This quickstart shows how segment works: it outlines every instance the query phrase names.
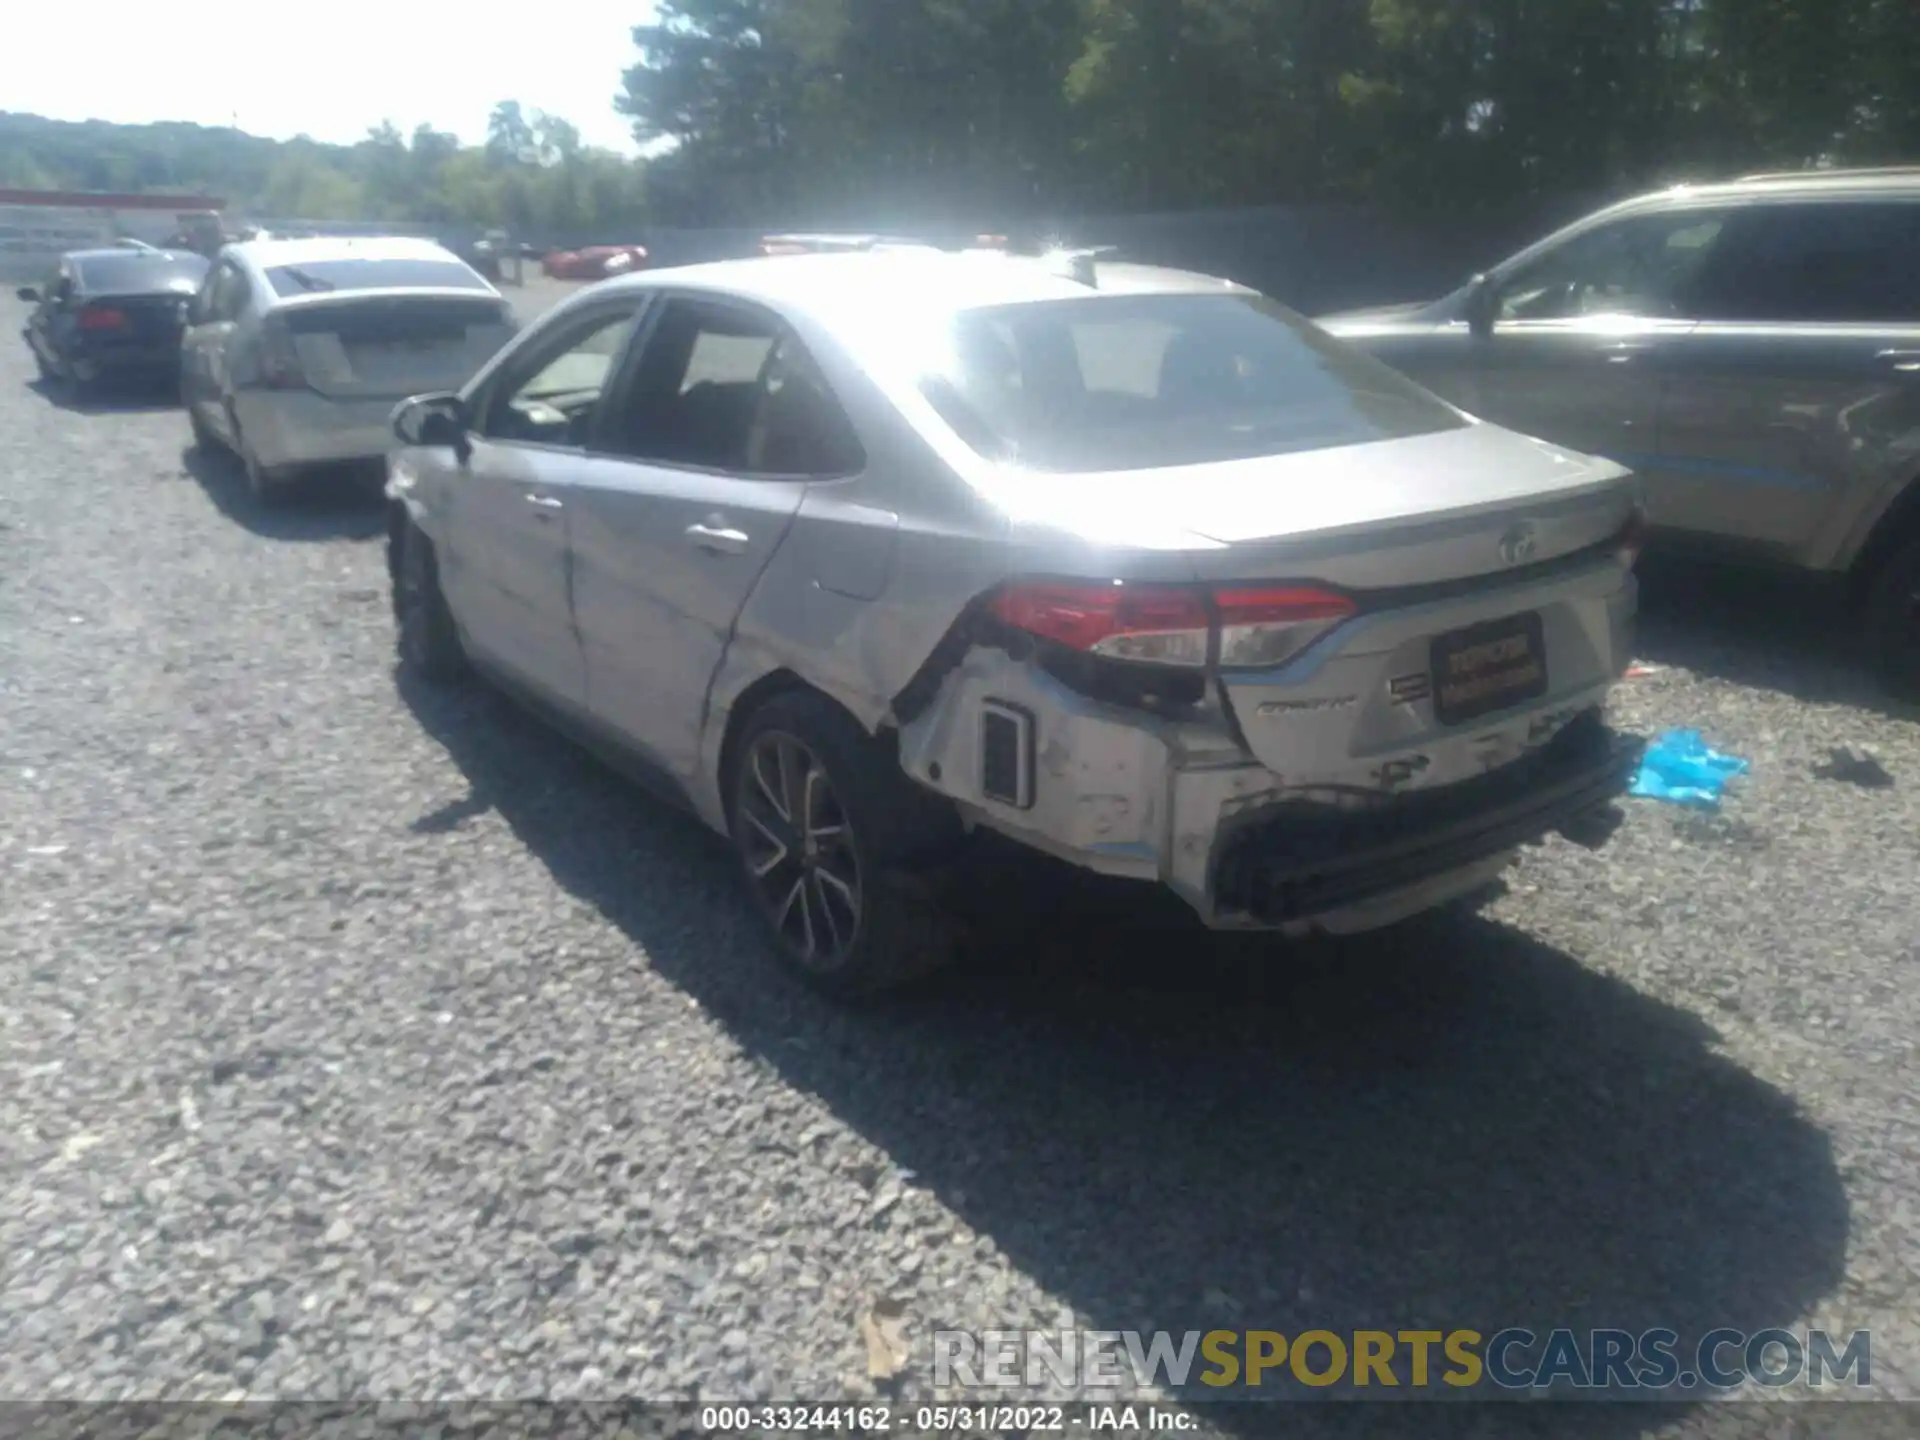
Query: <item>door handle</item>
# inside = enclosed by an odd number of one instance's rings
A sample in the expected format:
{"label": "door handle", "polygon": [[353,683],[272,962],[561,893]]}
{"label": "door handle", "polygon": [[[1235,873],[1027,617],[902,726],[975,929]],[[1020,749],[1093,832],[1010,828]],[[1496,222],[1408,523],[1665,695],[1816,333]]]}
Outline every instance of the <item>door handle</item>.
{"label": "door handle", "polygon": [[728,527],[722,522],[711,524],[702,522],[686,527],[685,536],[698,548],[709,553],[724,554],[742,554],[750,544],[750,536],[740,530]]}
{"label": "door handle", "polygon": [[558,499],[536,493],[530,493],[525,496],[526,503],[536,509],[535,518],[543,522],[550,521],[556,513],[564,509],[563,502]]}
{"label": "door handle", "polygon": [[1894,369],[1903,373],[1920,373],[1920,349],[1888,349],[1879,352],[1876,358],[1888,364]]}

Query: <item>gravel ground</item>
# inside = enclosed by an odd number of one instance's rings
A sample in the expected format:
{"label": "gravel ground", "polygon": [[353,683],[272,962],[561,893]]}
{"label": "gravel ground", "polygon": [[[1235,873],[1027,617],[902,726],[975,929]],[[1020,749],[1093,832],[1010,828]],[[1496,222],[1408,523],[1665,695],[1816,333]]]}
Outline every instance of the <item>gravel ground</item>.
{"label": "gravel ground", "polygon": [[[925,992],[850,1014],[811,999],[772,971],[723,849],[482,691],[416,695],[395,684],[376,507],[349,495],[258,514],[229,467],[190,452],[178,410],[134,400],[80,413],[41,393],[20,346],[3,344],[0,373],[0,1399],[210,1398],[819,1397],[871,1394],[859,1317],[888,1308],[917,1350],[897,1393],[926,1397],[928,1338],[936,1328],[1378,1328],[1872,1326],[1879,1391],[1920,1397],[1920,1006],[1914,982],[1920,866],[1920,725],[1880,709],[1826,639],[1832,619],[1800,597],[1695,583],[1657,587],[1642,649],[1659,671],[1622,689],[1620,719],[1638,729],[1693,723],[1754,767],[1712,819],[1641,804],[1599,857],[1556,842],[1530,854],[1487,915],[1294,954],[1196,935],[1163,907],[1038,872],[979,911],[966,965]],[[1722,1433],[1733,1409],[1568,1411],[1538,1433]],[[1314,1407],[1325,1432],[1434,1434],[1429,1410]],[[1874,745],[1896,783],[1876,791],[1814,775],[1834,743]],[[1250,1434],[1246,1411],[1211,1411],[1210,1426]]]}

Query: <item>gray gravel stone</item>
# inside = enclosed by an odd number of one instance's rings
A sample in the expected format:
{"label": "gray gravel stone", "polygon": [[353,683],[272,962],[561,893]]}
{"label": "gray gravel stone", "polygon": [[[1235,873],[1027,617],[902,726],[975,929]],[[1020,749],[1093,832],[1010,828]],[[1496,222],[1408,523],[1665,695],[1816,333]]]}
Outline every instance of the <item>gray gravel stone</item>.
{"label": "gray gravel stone", "polygon": [[[1678,597],[1646,627],[1645,656],[1665,668],[1622,689],[1619,718],[1643,730],[1690,724],[1753,766],[1709,817],[1640,804],[1602,855],[1555,842],[1529,853],[1487,916],[1299,951],[1196,934],[1172,908],[1040,867],[989,885],[965,965],[925,992],[856,1011],[830,1010],[772,970],[724,849],[480,689],[423,695],[394,681],[376,508],[323,495],[271,516],[251,508],[232,469],[189,450],[183,417],[163,402],[72,410],[33,389],[18,345],[0,346],[0,1170],[0,1398],[438,1400],[555,1396],[830,1398],[871,1394],[858,1319],[880,1296],[898,1305],[915,1357],[890,1394],[928,1399],[933,1331],[1001,1327],[1307,1328],[1873,1326],[1881,1391],[1920,1389],[1920,1108],[1916,1107],[1920,726],[1877,708],[1810,607]],[[1750,1410],[1618,1407],[1539,1422],[1510,1410],[1473,1433],[1761,1433]],[[1313,1432],[1437,1434],[1431,1412],[1372,1406],[1291,1412]],[[1834,746],[1869,748],[1902,784],[1869,790],[1814,775]],[[1213,1411],[1210,1426],[1256,1434],[1253,1421]]]}

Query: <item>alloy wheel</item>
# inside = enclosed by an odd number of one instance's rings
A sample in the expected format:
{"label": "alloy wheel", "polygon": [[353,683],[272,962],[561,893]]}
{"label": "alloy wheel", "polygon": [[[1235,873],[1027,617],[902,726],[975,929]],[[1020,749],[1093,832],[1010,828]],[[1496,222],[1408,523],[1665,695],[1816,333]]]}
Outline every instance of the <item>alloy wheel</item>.
{"label": "alloy wheel", "polygon": [[737,840],[753,887],[782,941],[801,964],[830,971],[846,958],[859,936],[863,901],[859,860],[851,825],[822,762],[804,742],[786,732],[770,731],[754,738],[739,771]]}

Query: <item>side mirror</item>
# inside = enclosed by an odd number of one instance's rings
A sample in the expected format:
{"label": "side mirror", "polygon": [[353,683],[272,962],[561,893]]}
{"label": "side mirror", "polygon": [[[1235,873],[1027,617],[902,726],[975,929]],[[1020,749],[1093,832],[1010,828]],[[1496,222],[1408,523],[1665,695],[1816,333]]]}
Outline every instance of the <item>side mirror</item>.
{"label": "side mirror", "polygon": [[1465,317],[1473,334],[1479,337],[1491,336],[1498,311],[1499,299],[1495,286],[1486,274],[1476,274],[1470,281],[1466,300]]}
{"label": "side mirror", "polygon": [[21,286],[16,291],[16,295],[19,300],[31,303],[38,303],[41,298],[38,288],[33,286]]}
{"label": "side mirror", "polygon": [[393,432],[402,445],[413,447],[451,447],[459,460],[463,465],[471,453],[465,417],[458,396],[450,393],[417,396],[401,402],[392,413],[390,423]]}

